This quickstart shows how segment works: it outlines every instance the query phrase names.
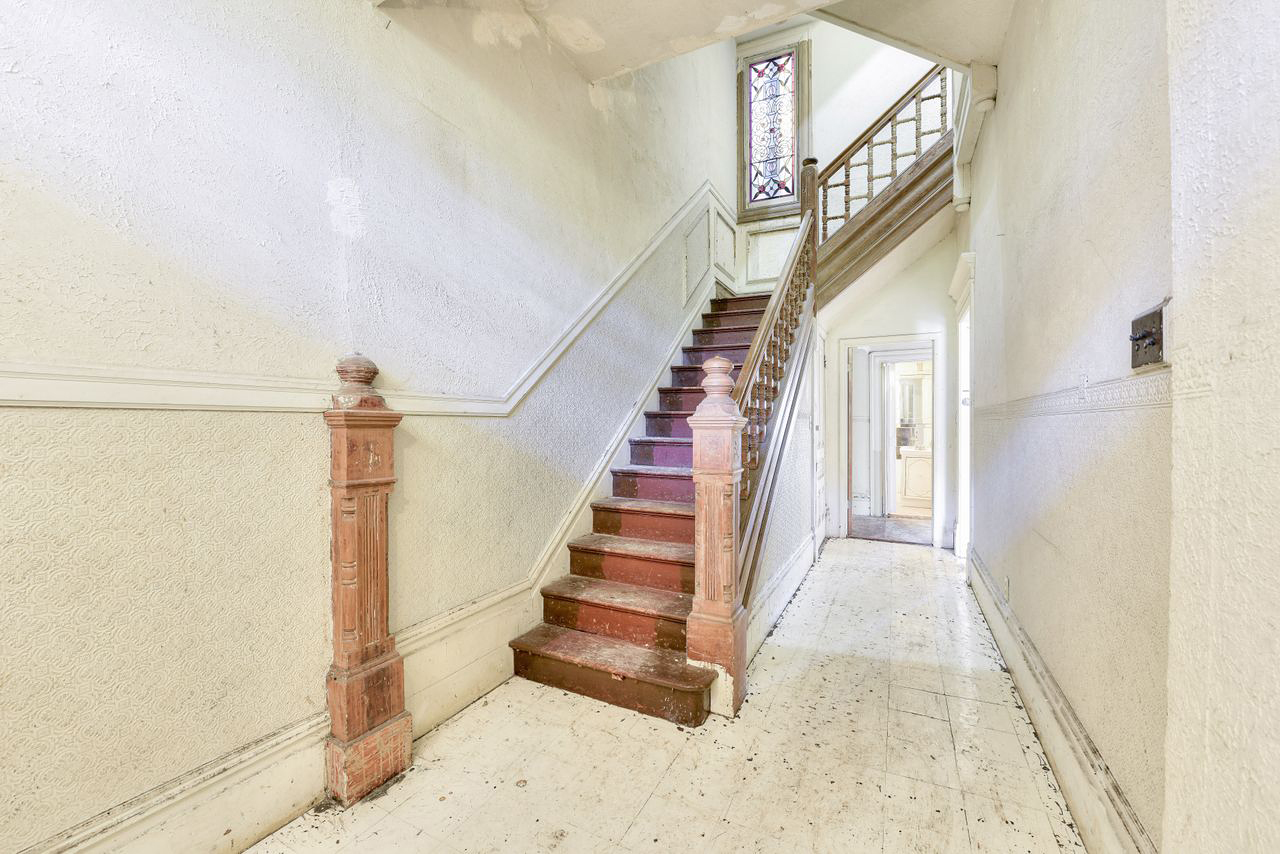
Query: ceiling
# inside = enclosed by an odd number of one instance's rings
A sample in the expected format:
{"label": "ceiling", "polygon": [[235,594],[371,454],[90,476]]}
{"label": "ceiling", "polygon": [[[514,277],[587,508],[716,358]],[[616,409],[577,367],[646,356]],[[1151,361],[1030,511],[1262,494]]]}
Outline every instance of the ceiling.
{"label": "ceiling", "polygon": [[509,16],[519,3],[549,39],[560,46],[589,81],[603,80],[720,41],[754,33],[807,12],[815,16],[935,61],[961,68],[973,62],[996,65],[1014,0],[847,0],[826,4],[812,0],[369,0],[375,5],[410,8],[458,3]]}
{"label": "ceiling", "polygon": [[612,77],[691,50],[756,30],[824,4],[810,0],[654,0],[631,2],[620,0],[522,0],[526,10],[556,43],[563,47],[588,80],[595,81]]}
{"label": "ceiling", "polygon": [[944,64],[961,67],[975,62],[990,65],[998,65],[1000,52],[1015,0],[841,0],[813,13],[818,17]]}

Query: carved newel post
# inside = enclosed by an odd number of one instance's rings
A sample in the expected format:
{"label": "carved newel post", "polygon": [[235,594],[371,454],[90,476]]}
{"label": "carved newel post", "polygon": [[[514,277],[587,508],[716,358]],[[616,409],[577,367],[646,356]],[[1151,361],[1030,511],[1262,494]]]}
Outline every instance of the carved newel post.
{"label": "carved newel post", "polygon": [[745,695],[746,641],[746,615],[738,592],[739,483],[742,475],[741,442],[745,422],[731,396],[735,384],[730,377],[732,362],[715,356],[703,363],[705,397],[688,420],[693,436],[693,458],[692,473],[695,484],[695,588],[692,610],[687,623],[687,656],[690,663],[710,665],[720,674],[712,687],[712,711],[730,716],[735,715]]}
{"label": "carved newel post", "polygon": [[818,246],[818,237],[821,227],[819,220],[820,213],[818,205],[817,158],[809,157],[803,160],[799,186],[801,211],[811,211],[813,215],[813,227],[809,236],[810,249],[814,254],[815,259]]}
{"label": "carved newel post", "polygon": [[348,806],[408,766],[411,759],[412,718],[404,708],[403,662],[388,631],[388,499],[394,483],[393,432],[403,416],[387,408],[384,398],[371,387],[378,370],[370,359],[355,353],[341,359],[336,367],[342,383],[324,417],[331,430],[331,525],[333,660],[326,682],[332,733],[326,742],[326,788],[331,797]]}

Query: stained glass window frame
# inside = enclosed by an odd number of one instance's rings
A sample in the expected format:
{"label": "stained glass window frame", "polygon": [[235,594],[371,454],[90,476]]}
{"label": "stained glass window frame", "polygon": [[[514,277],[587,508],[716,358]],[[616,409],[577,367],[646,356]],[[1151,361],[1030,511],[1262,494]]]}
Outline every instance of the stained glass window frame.
{"label": "stained glass window frame", "polygon": [[[762,46],[739,58],[738,112],[739,116],[739,219],[745,221],[788,215],[799,211],[799,165],[809,149],[808,129],[808,81],[809,73],[808,40],[798,40],[787,43],[775,42],[766,49]],[[752,187],[751,113],[752,103],[751,70],[753,66],[783,56],[792,57],[791,171],[787,193],[769,198],[753,198]]]}

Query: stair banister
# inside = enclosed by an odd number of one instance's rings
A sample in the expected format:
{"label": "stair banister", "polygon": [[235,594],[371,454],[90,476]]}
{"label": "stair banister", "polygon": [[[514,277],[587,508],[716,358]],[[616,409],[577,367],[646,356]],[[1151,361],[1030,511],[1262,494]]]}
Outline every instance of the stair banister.
{"label": "stair banister", "polygon": [[767,505],[781,453],[770,453],[772,429],[788,427],[795,408],[797,382],[811,341],[814,301],[812,272],[817,249],[816,202],[816,159],[805,159],[800,184],[803,215],[797,234],[755,334],[736,383],[730,380],[731,363],[718,357],[705,361],[703,387],[707,395],[688,419],[693,438],[693,477],[695,485],[694,596],[687,627],[687,654],[689,662],[713,667],[719,675],[712,687],[712,711],[735,715],[746,693],[747,597],[767,515]]}
{"label": "stair banister", "polygon": [[[893,181],[900,172],[898,160],[907,156],[918,158],[924,156],[923,138],[937,134],[940,141],[947,133],[949,118],[947,108],[948,99],[946,69],[940,65],[935,65],[824,168],[817,174],[818,200],[817,224],[819,242],[825,242],[840,226],[830,229],[830,223],[837,221],[842,225],[849,222],[854,212],[851,203],[858,200],[867,203],[877,195],[876,180]],[[924,128],[923,104],[934,99],[939,102],[939,127]],[[899,146],[898,127],[905,124],[914,124],[913,149],[905,152]],[[852,169],[865,167],[866,192],[854,194]],[[888,163],[877,173],[876,149],[883,145],[890,145]],[[831,191],[836,188],[844,188],[842,204],[834,207],[831,203]],[[873,145],[874,139],[885,129],[890,129],[890,140]],[[912,103],[915,110],[905,119],[899,118],[899,114]],[[866,148],[866,159],[858,160],[858,154]],[[937,94],[929,93],[937,84]]]}

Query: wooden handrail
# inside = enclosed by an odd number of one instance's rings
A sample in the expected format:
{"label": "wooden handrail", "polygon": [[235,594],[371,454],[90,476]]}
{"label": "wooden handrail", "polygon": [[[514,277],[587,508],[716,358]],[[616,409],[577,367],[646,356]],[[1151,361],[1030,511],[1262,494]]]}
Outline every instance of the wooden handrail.
{"label": "wooden handrail", "polygon": [[805,211],[796,236],[785,260],[771,296],[746,356],[732,395],[734,402],[742,407],[751,379],[757,371],[765,349],[770,332],[777,319],[785,297],[786,286],[793,277],[813,222],[813,212]]}
{"label": "wooden handrail", "polygon": [[[819,200],[817,222],[819,241],[825,241],[829,235],[829,223],[834,220],[848,221],[852,213],[851,201],[868,203],[876,194],[875,181],[887,179],[891,182],[899,174],[898,161],[904,157],[920,158],[925,152],[922,148],[923,138],[935,134],[945,136],[948,126],[946,74],[943,66],[935,65],[823,169],[817,175]],[[887,171],[877,175],[875,170],[874,139],[886,128],[890,129],[891,152]],[[924,101],[939,100],[939,127],[922,128]],[[914,123],[914,149],[905,152],[898,149],[898,125]],[[855,168],[866,168],[866,193],[853,193],[851,171]],[[830,191],[834,188],[844,188],[843,204],[839,213],[829,211]],[[913,103],[915,107],[914,117],[898,119],[899,114]],[[853,162],[858,153],[866,149],[865,162]],[[925,94],[937,81],[939,93],[931,95]],[[837,181],[831,179],[842,171],[844,179]]]}
{"label": "wooden handrail", "polygon": [[887,125],[888,121],[925,89],[934,76],[942,70],[943,66],[935,65],[918,80],[902,97],[886,110],[848,146],[833,158],[831,162],[818,173],[818,183],[825,183],[830,176],[862,146]]}

